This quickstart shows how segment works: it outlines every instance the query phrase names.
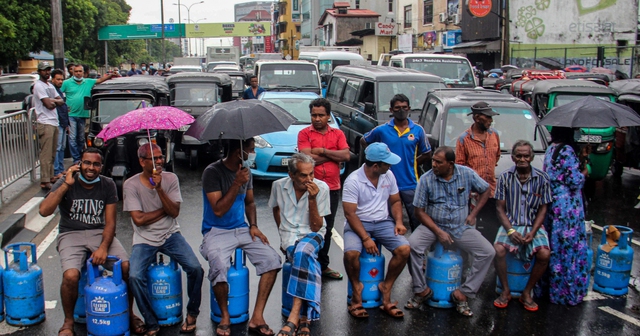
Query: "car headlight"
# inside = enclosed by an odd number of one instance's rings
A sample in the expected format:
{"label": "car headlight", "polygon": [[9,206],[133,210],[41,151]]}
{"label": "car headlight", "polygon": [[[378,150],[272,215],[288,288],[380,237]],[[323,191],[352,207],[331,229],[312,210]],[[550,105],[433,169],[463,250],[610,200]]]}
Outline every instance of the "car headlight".
{"label": "car headlight", "polygon": [[138,141],[137,142],[138,146],[142,146],[149,143],[149,140],[146,138],[140,138],[136,140]]}
{"label": "car headlight", "polygon": [[596,148],[595,152],[598,153],[605,153],[609,152],[612,148],[612,142],[602,142],[604,143],[600,143]]}
{"label": "car headlight", "polygon": [[104,140],[101,138],[95,138],[93,142],[93,144],[97,147],[102,147],[104,144]]}
{"label": "car headlight", "polygon": [[262,136],[255,136],[254,139],[256,148],[272,148],[272,145],[261,137]]}

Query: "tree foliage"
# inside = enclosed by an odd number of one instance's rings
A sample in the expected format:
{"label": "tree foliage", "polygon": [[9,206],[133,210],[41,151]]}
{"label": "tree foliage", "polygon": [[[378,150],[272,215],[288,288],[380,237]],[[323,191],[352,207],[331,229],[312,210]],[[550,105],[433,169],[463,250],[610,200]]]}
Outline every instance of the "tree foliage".
{"label": "tree foliage", "polygon": [[7,32],[0,35],[0,64],[13,64],[19,59],[28,55],[29,52],[42,50],[46,41],[45,36],[49,37],[49,41],[51,40],[50,5],[50,1],[46,0],[33,0],[29,1],[15,0],[0,0],[0,8],[2,8],[2,14],[5,20],[2,26],[10,29]]}

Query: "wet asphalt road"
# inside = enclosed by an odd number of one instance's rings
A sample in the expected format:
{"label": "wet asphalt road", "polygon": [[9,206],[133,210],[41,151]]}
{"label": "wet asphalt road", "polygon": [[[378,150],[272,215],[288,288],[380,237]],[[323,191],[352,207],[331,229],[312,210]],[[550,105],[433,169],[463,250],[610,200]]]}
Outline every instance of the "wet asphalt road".
{"label": "wet asphalt road", "polygon": [[[547,301],[539,301],[540,309],[537,313],[526,312],[517,300],[512,300],[506,310],[498,310],[491,304],[495,296],[495,276],[492,269],[486,279],[477,298],[471,301],[471,307],[475,314],[472,318],[463,317],[451,309],[422,308],[418,311],[405,311],[405,319],[394,319],[376,309],[369,309],[369,320],[355,320],[348,315],[346,303],[347,282],[329,280],[323,282],[322,313],[321,320],[312,324],[312,335],[560,335],[640,335],[640,312],[637,308],[639,294],[630,288],[629,296],[620,298],[596,297],[575,307],[554,306]],[[610,177],[596,185],[595,195],[590,204],[588,219],[592,219],[599,225],[615,224],[631,226],[636,232],[640,231],[640,210],[633,209],[640,190],[640,174],[633,175],[625,173],[620,181]],[[51,308],[46,310],[47,320],[40,325],[20,329],[9,326],[5,323],[0,323],[0,334],[23,335],[56,335],[62,323],[63,317],[59,294],[59,287],[61,276],[59,260],[54,242],[40,258],[39,265],[44,269],[45,297]],[[184,235],[200,259],[206,272],[208,267],[197,251],[202,239],[200,231],[202,211],[202,201],[200,179],[203,167],[196,171],[190,171],[182,165],[176,167],[180,178],[183,202],[179,219]],[[270,182],[256,182],[254,187],[258,213],[258,223],[274,247],[279,245],[279,238],[271,211],[267,206],[270,188]],[[268,302],[264,318],[276,333],[285,320],[280,313],[281,303],[281,275],[279,275]],[[196,335],[215,335],[215,326],[209,317],[210,309],[209,282],[205,279],[203,286],[203,297]],[[393,290],[392,298],[402,307],[411,295],[411,278],[406,268],[400,276]],[[117,236],[130,251],[132,232],[129,215],[119,211],[118,219]],[[333,241],[330,253],[332,267],[344,273],[341,250]],[[255,301],[258,280],[253,267],[249,265],[251,276],[251,311]],[[232,326],[232,335],[247,335],[247,323]],[[179,335],[179,325],[162,329],[159,335]],[[336,220],[336,228],[341,235],[344,218],[340,207]],[[76,324],[75,329],[78,335],[86,335],[85,325]],[[636,260],[632,275],[640,277],[640,269]],[[612,314],[617,312],[632,318],[630,322]],[[595,231],[594,248],[601,237],[599,232]],[[387,263],[391,255],[385,250]],[[183,288],[186,288],[186,278],[183,278]]]}

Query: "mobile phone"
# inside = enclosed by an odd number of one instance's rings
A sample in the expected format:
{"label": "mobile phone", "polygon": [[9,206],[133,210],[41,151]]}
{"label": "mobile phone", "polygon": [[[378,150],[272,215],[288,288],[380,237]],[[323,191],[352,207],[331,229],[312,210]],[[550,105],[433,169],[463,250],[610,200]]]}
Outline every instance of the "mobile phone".
{"label": "mobile phone", "polygon": [[[73,174],[74,177],[81,171],[79,170],[75,172]],[[77,165],[79,169],[81,168],[81,164],[80,161]]]}

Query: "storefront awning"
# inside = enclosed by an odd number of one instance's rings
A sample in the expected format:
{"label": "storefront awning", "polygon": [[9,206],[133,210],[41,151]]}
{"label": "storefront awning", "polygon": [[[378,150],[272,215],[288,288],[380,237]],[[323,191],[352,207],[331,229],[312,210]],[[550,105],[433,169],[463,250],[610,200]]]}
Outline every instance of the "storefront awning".
{"label": "storefront awning", "polygon": [[467,54],[482,53],[493,53],[501,51],[501,40],[496,40],[494,41],[474,41],[464,42],[456,45],[451,48],[454,53],[463,53]]}

